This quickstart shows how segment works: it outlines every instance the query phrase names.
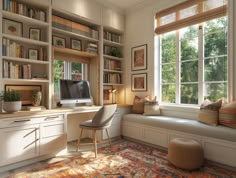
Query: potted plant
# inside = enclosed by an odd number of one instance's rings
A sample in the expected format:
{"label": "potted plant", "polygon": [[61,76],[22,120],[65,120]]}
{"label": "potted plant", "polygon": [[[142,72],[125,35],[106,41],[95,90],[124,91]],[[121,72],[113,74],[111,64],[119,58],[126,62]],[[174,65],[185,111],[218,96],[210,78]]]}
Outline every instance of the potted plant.
{"label": "potted plant", "polygon": [[21,94],[14,90],[5,90],[7,91],[3,91],[0,97],[0,98],[3,102],[3,110],[9,113],[17,112],[17,111],[21,110],[21,103],[22,105],[20,98],[21,100]]}

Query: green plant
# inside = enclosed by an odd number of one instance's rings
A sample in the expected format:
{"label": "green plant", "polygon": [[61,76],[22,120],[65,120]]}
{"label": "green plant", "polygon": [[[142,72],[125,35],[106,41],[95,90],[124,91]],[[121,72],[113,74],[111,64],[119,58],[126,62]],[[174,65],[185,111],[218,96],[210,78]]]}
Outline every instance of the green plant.
{"label": "green plant", "polygon": [[111,56],[120,57],[122,57],[122,54],[120,49],[118,48],[113,48],[111,52]]}
{"label": "green plant", "polygon": [[21,94],[18,92],[14,90],[6,90],[5,92],[4,90],[0,96],[0,99],[6,102],[19,101],[20,101],[21,97]]}

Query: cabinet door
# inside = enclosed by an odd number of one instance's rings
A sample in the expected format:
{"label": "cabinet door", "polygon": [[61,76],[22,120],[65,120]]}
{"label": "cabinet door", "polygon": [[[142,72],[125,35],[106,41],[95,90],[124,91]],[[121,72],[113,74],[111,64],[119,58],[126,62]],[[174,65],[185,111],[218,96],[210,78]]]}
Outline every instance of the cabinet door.
{"label": "cabinet door", "polygon": [[1,141],[0,150],[0,165],[6,165],[11,163],[16,162],[35,157],[39,155],[39,125],[31,125],[29,126],[22,126],[14,127],[10,128],[0,129],[0,143]]}
{"label": "cabinet door", "polygon": [[92,0],[80,0],[80,10],[79,15],[93,21],[98,24],[101,24],[101,8],[100,4],[96,3],[96,1]]}

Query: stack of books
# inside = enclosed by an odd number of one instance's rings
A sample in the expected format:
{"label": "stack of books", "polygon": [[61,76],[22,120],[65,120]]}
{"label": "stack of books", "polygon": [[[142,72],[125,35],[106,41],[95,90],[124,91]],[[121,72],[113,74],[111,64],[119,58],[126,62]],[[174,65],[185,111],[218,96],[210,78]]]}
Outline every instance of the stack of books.
{"label": "stack of books", "polygon": [[93,43],[88,43],[86,51],[93,54],[97,54],[98,52],[98,45]]}
{"label": "stack of books", "polygon": [[46,107],[44,106],[27,106],[27,110],[30,111],[39,111],[46,110]]}

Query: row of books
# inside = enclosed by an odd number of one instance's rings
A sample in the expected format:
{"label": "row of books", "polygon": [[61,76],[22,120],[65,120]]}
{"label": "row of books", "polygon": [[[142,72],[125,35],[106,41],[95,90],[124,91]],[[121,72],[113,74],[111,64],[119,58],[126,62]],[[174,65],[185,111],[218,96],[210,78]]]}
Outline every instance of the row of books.
{"label": "row of books", "polygon": [[[28,49],[23,45],[12,40],[11,40],[4,38],[3,40],[2,51],[2,55],[5,56],[21,58],[27,58],[34,59],[42,61],[47,61],[47,49],[42,47],[41,47],[37,49]],[[32,56],[28,53],[33,50],[34,53],[35,51],[35,57],[29,57]]]}
{"label": "row of books", "polygon": [[3,72],[3,76],[4,78],[19,79],[29,79],[33,78],[31,76],[31,65],[29,64],[18,64],[4,60],[3,63],[3,67],[4,71]]}
{"label": "row of books", "polygon": [[121,84],[122,82],[121,74],[111,73],[104,73],[103,80],[104,83],[110,83]]}
{"label": "row of books", "polygon": [[4,1],[3,5],[3,9],[7,11],[15,13],[26,16],[32,18],[42,21],[46,22],[46,12],[40,9],[34,8],[31,7],[26,4],[24,4],[16,0],[2,0]]}
{"label": "row of books", "polygon": [[116,70],[120,71],[121,69],[121,62],[119,61],[110,60],[105,58],[104,61],[104,69],[112,70]]}
{"label": "row of books", "polygon": [[85,36],[90,37],[96,39],[100,38],[99,37],[99,35],[98,30],[93,29],[86,25],[80,24],[82,23],[74,22],[73,21],[54,15],[52,17],[52,26],[59,29],[71,32]]}
{"label": "row of books", "polygon": [[93,43],[88,43],[86,50],[88,52],[93,54],[97,54],[98,52],[98,45]]}
{"label": "row of books", "polygon": [[121,43],[121,35],[120,35],[106,31],[104,31],[103,35],[105,40],[107,40],[112,41],[117,43]]}

